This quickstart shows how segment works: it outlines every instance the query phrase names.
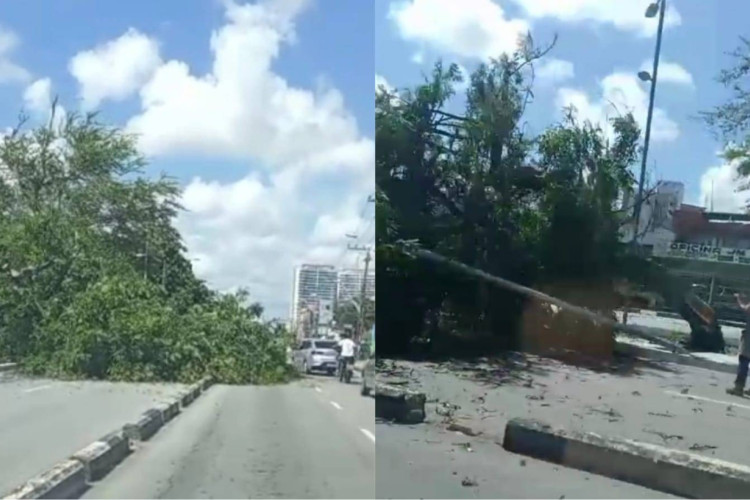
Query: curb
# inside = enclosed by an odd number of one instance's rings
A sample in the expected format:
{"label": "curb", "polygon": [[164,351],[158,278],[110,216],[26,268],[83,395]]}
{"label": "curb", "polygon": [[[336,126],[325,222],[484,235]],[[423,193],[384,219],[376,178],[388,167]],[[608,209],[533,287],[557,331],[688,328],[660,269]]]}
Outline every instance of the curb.
{"label": "curb", "polygon": [[123,428],[124,435],[129,439],[135,441],[146,441],[160,429],[164,422],[161,411],[154,409],[149,409],[143,413],[136,423],[126,424]]}
{"label": "curb", "polygon": [[511,419],[506,426],[503,446],[506,450],[639,485],[656,490],[688,498],[747,498],[750,487],[750,467],[651,444],[619,438],[604,437],[596,434],[563,430],[532,419]]}
{"label": "curb", "polygon": [[125,458],[130,452],[129,442],[125,437],[122,432],[115,432],[104,437],[73,455],[72,458],[81,462],[85,469],[87,482],[96,481],[103,477]]}
{"label": "curb", "polygon": [[49,498],[74,498],[80,496],[87,488],[85,468],[80,461],[72,459],[67,459],[57,464],[47,471],[35,477],[6,495],[2,499],[26,499]]}
{"label": "curb", "polygon": [[182,393],[179,398],[180,404],[182,408],[184,408],[188,406],[193,402],[195,398],[193,393],[191,390],[187,390]]}
{"label": "curb", "polygon": [[617,342],[615,348],[616,353],[640,357],[655,361],[672,362],[678,364],[722,372],[732,374],[736,374],[737,370],[737,366],[717,362],[694,356],[688,356],[654,349],[650,349],[621,342]]}
{"label": "curb", "polygon": [[155,409],[161,413],[162,424],[165,424],[171,420],[175,417],[180,413],[180,403],[179,399],[174,401],[166,402],[159,404]]}
{"label": "curb", "polygon": [[0,363],[0,373],[2,372],[6,372],[15,370],[17,367],[17,363]]}
{"label": "curb", "polygon": [[411,424],[422,423],[425,419],[425,403],[426,399],[425,394],[376,382],[375,389],[375,411],[376,417],[388,420],[393,420],[397,422]]}
{"label": "curb", "polygon": [[213,378],[207,377],[191,386],[174,400],[161,403],[155,407],[144,412],[135,423],[126,424],[122,429],[109,434],[73,454],[70,458],[58,463],[47,471],[34,477],[0,498],[0,500],[51,498],[77,498],[88,488],[90,483],[101,479],[131,453],[131,441],[144,441],[149,439],[165,424],[176,417],[184,407],[190,404],[203,392],[213,384]]}

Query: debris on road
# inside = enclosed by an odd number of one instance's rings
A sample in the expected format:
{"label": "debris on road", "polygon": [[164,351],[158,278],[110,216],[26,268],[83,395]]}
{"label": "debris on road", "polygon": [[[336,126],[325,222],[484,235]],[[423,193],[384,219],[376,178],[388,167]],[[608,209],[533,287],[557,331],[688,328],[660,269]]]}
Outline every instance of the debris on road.
{"label": "debris on road", "polygon": [[701,444],[696,443],[690,446],[689,449],[693,451],[704,451],[717,449],[717,446]]}
{"label": "debris on road", "polygon": [[643,432],[655,435],[660,437],[665,443],[671,440],[683,440],[684,438],[683,436],[675,434],[669,434],[658,431],[644,429]]}
{"label": "debris on road", "polygon": [[468,436],[473,437],[477,436],[482,433],[475,431],[469,427],[453,422],[448,425],[447,430],[452,431],[459,432]]}
{"label": "debris on road", "polygon": [[477,481],[468,477],[464,477],[464,478],[461,483],[463,487],[471,487],[476,486],[478,485]]}

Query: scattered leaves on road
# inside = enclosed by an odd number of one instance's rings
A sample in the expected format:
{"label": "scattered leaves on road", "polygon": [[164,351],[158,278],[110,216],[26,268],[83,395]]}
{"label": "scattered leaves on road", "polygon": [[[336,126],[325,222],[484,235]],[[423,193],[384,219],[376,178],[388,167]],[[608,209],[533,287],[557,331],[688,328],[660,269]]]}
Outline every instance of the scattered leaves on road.
{"label": "scattered leaves on road", "polygon": [[690,450],[697,451],[703,451],[717,449],[717,446],[702,444],[695,443],[689,447]]}
{"label": "scattered leaves on road", "polygon": [[471,437],[474,437],[482,433],[474,430],[467,426],[453,422],[448,425],[447,428],[449,431],[453,431],[458,432]]}
{"label": "scattered leaves on road", "polygon": [[478,483],[475,480],[468,477],[464,477],[461,482],[462,486],[466,487],[470,487],[477,486]]}
{"label": "scattered leaves on road", "polygon": [[660,437],[665,443],[672,439],[677,440],[683,440],[684,438],[683,436],[674,434],[669,434],[658,431],[644,429],[643,431],[646,433],[656,435]]}
{"label": "scattered leaves on road", "polygon": [[648,414],[654,416],[671,418],[675,416],[675,415],[668,412],[664,413],[656,412],[648,412]]}

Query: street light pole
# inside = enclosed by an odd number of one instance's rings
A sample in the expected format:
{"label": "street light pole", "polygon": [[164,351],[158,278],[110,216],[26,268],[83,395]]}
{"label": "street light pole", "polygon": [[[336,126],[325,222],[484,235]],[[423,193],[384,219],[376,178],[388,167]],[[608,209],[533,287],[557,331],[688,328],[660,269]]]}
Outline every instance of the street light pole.
{"label": "street light pole", "polygon": [[654,17],[658,7],[659,17],[655,53],[653,63],[652,74],[643,71],[638,74],[639,78],[646,81],[650,80],[651,84],[643,151],[641,168],[634,212],[634,225],[632,243],[634,247],[637,243],[641,211],[643,199],[643,192],[649,145],[654,102],[657,79],[658,66],[661,46],[664,17],[666,8],[666,0],[659,0],[658,5],[655,3],[650,4],[646,12],[646,17]]}

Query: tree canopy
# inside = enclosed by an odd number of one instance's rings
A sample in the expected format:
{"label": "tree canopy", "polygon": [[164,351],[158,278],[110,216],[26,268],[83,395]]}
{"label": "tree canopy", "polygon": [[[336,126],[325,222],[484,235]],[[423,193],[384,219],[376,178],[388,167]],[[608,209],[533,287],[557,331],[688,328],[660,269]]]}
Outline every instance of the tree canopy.
{"label": "tree canopy", "polygon": [[87,377],[127,380],[191,381],[208,374],[228,383],[257,383],[283,381],[288,375],[285,360],[288,339],[283,329],[261,322],[262,305],[249,303],[249,293],[221,294],[212,291],[194,275],[181,238],[172,221],[181,209],[177,201],[181,190],[174,180],[164,177],[153,179],[142,176],[145,160],[137,151],[133,137],[99,122],[94,115],[68,115],[65,120],[28,131],[22,125],[0,142],[0,357],[20,362],[25,370],[39,374],[66,377]]}
{"label": "tree canopy", "polygon": [[414,239],[423,247],[494,274],[527,285],[573,280],[607,280],[617,275],[624,253],[619,242],[619,230],[629,215],[620,210],[622,195],[633,190],[634,180],[631,168],[639,157],[638,140],[641,132],[630,113],[612,119],[609,129],[577,119],[575,109],[567,109],[561,122],[533,137],[523,123],[526,108],[533,99],[533,63],[547,52],[533,48],[530,38],[516,53],[483,63],[470,77],[461,114],[457,109],[456,86],[463,80],[458,67],[438,62],[423,84],[394,92],[383,88],[376,94],[377,274],[380,310],[389,314],[378,317],[381,354],[405,353],[413,342],[435,343],[449,331],[490,332],[502,345],[513,346],[524,301],[519,296],[460,276],[446,274],[443,270],[409,258],[399,251],[396,242]]}

